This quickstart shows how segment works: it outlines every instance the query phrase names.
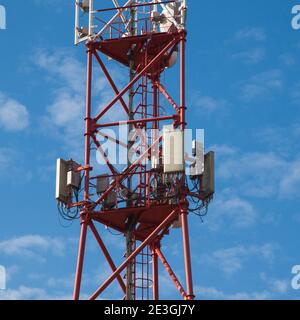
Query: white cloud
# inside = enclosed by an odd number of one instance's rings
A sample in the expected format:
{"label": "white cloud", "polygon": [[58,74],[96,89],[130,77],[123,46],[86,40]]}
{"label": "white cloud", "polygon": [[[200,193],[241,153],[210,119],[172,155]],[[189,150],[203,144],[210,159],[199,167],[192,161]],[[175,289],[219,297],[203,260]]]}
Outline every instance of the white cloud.
{"label": "white cloud", "polygon": [[17,101],[13,99],[8,97],[0,92],[0,127],[7,131],[18,132],[16,131],[21,131],[25,129],[29,126],[29,114],[27,109],[24,105]]}
{"label": "white cloud", "polygon": [[240,60],[247,64],[256,64],[260,62],[264,59],[265,55],[265,49],[263,48],[255,48],[245,51],[239,52],[232,55],[232,58]]}
{"label": "white cloud", "polygon": [[50,252],[56,255],[62,255],[64,252],[66,246],[62,239],[50,237],[45,237],[38,235],[27,235],[0,241],[0,253],[12,256],[32,257],[41,258],[46,253]]}
{"label": "white cloud", "polygon": [[54,53],[46,52],[42,50],[37,51],[34,60],[34,64],[40,69],[45,72],[45,76],[51,86],[49,91],[51,94],[52,98],[47,108],[47,113],[42,119],[42,129],[47,136],[50,134],[59,141],[61,146],[73,157],[77,159],[79,151],[83,145],[84,122],[85,94],[85,78],[86,78],[84,65],[77,60],[69,50],[61,49]]}
{"label": "white cloud", "polygon": [[68,289],[72,289],[74,285],[74,283],[75,275],[73,274],[69,275],[66,275],[66,276],[62,278],[56,277],[51,277],[46,281],[49,288],[54,288],[58,289],[58,288],[62,289],[63,288]]}
{"label": "white cloud", "polygon": [[51,53],[42,50],[38,50],[34,57],[34,63],[38,66],[43,70],[47,71],[49,76],[52,81],[61,87],[61,84],[65,88],[75,91],[81,92],[81,94],[85,94],[85,79],[86,77],[84,64],[78,61],[69,50],[61,49],[56,52],[51,54]]}
{"label": "white cloud", "polygon": [[54,294],[49,294],[45,289],[41,288],[28,287],[28,286],[21,285],[18,288],[5,290],[0,291],[0,300],[71,300],[72,298],[71,294],[67,294],[59,292],[60,293]]}
{"label": "white cloud", "polygon": [[196,286],[195,288],[195,292],[198,298],[204,300],[208,299],[223,300],[267,300],[271,298],[271,294],[267,291],[250,293],[244,292],[230,293],[219,290],[213,287],[208,287]]}
{"label": "white cloud", "polygon": [[261,42],[266,40],[266,35],[264,29],[257,27],[248,27],[250,28],[245,28],[240,30],[235,33],[234,38],[236,40],[252,40]]}
{"label": "white cloud", "polygon": [[56,14],[57,13],[64,13],[65,11],[66,10],[71,9],[73,8],[72,3],[73,2],[61,0],[34,0],[33,3],[40,8],[50,9],[48,8],[51,7],[51,10],[54,10]]}
{"label": "white cloud", "polygon": [[9,179],[9,183],[18,183],[24,184],[32,180],[33,174],[31,171],[26,169],[22,164],[23,159],[23,155],[19,152],[10,148],[0,147],[0,170],[1,174],[0,179]]}
{"label": "white cloud", "polygon": [[223,109],[226,105],[227,107],[227,102],[223,99],[217,99],[211,96],[205,95],[203,95],[199,92],[193,94],[191,101],[191,105],[192,105],[194,109],[195,107],[198,115],[200,111],[201,112],[205,113],[209,112],[220,111],[220,109]]}
{"label": "white cloud", "polygon": [[15,158],[15,152],[12,151],[14,150],[7,148],[0,148],[0,170],[3,171],[7,169],[12,163],[14,158]]}
{"label": "white cloud", "polygon": [[231,276],[244,268],[244,264],[251,258],[254,256],[258,257],[264,260],[269,263],[273,262],[275,256],[275,252],[277,249],[277,245],[268,243],[260,246],[253,245],[247,246],[242,245],[234,247],[223,249],[217,250],[209,254],[203,256],[197,261],[201,264],[208,264],[214,267],[219,269],[227,276]]}
{"label": "white cloud", "polygon": [[231,156],[231,155],[221,161],[217,171],[218,178],[230,181],[238,186],[235,190],[244,195],[253,197],[266,198],[272,197],[283,198],[285,199],[299,197],[300,179],[300,159],[298,158],[288,160],[281,154],[270,152],[254,152],[252,153],[238,153]]}
{"label": "white cloud", "polygon": [[[49,53],[39,49],[34,58],[34,64],[40,69],[45,71],[45,76],[51,85],[51,91],[52,99],[47,107],[47,113],[42,120],[42,127],[46,135],[52,134],[55,139],[59,140],[61,145],[71,156],[79,161],[82,157],[84,128],[86,84],[86,67],[84,63],[78,60],[70,50],[60,48],[54,53]],[[114,94],[108,83],[96,66],[93,75],[93,91],[92,104],[94,114],[113,98]],[[117,119],[121,120],[122,113],[120,105],[117,103],[110,112],[107,113],[106,120],[112,121]],[[118,87],[122,81],[122,72],[116,73],[113,67],[109,67]],[[115,112],[118,107],[119,112]]]}
{"label": "white cloud", "polygon": [[290,92],[290,97],[293,103],[297,105],[299,105],[300,101],[300,82],[297,82],[291,87]]}
{"label": "white cloud", "polygon": [[65,91],[61,91],[57,93],[55,100],[52,105],[48,109],[48,111],[52,120],[56,125],[60,127],[76,123],[78,118],[82,115],[82,107],[83,101],[81,95],[75,95],[70,92]]}
{"label": "white cloud", "polygon": [[288,165],[285,171],[285,174],[283,174],[280,183],[279,192],[279,196],[282,198],[289,198],[287,199],[299,198],[300,184],[300,159],[298,159]]}
{"label": "white cloud", "polygon": [[228,145],[222,144],[221,145],[215,144],[217,145],[213,145],[207,149],[214,151],[217,155],[218,157],[223,156],[231,156],[237,153],[238,151],[238,149],[234,147]]}
{"label": "white cloud", "polygon": [[225,225],[231,228],[247,228],[253,226],[256,220],[257,214],[255,207],[248,201],[238,196],[234,196],[230,190],[225,190],[225,191],[217,193],[213,202],[210,206],[208,215],[205,220],[205,222],[211,231],[217,231]]}
{"label": "white cloud", "polygon": [[264,273],[263,272],[260,276],[262,280],[266,283],[272,292],[280,294],[285,294],[289,291],[290,287],[290,280],[282,279],[275,279],[271,277]]}
{"label": "white cloud", "polygon": [[254,138],[259,144],[259,146],[263,146],[265,150],[267,146],[267,148],[273,150],[273,152],[282,156],[289,153],[293,145],[300,136],[297,132],[297,126],[290,125],[289,128],[284,128],[268,126],[261,129],[256,129],[254,134]]}
{"label": "white cloud", "polygon": [[32,288],[24,286],[21,286],[17,289],[9,289],[4,291],[0,291],[0,299],[3,300],[43,300],[46,295],[46,294],[45,290],[37,288]]}
{"label": "white cloud", "polygon": [[253,76],[247,81],[242,84],[240,90],[241,90],[241,94],[240,98],[246,102],[250,102],[256,99],[267,98],[272,98],[273,94],[280,92],[283,86],[282,72],[276,69],[257,74],[257,75]]}
{"label": "white cloud", "polygon": [[286,293],[289,289],[290,282],[286,280],[275,280],[273,284],[273,289],[275,292],[282,293]]}
{"label": "white cloud", "polygon": [[279,57],[279,61],[286,66],[291,66],[295,65],[296,61],[293,55],[292,55],[288,53],[284,53],[286,54],[281,54]]}

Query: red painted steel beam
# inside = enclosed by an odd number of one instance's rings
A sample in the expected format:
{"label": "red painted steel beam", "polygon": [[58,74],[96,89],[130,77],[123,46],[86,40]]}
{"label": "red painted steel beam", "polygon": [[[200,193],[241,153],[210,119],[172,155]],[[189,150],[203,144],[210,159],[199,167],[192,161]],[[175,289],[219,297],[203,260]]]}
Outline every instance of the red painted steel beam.
{"label": "red painted steel beam", "polygon": [[125,143],[119,140],[114,138],[107,134],[100,131],[97,131],[96,135],[97,134],[98,134],[105,138],[106,138],[111,141],[127,149],[128,145]]}
{"label": "red painted steel beam", "polygon": [[194,297],[193,288],[193,282],[192,277],[191,260],[190,251],[189,234],[188,225],[187,214],[188,214],[186,210],[182,210],[181,212],[182,230],[183,242],[184,254],[184,258],[186,274],[186,282],[187,294],[186,299],[189,300],[193,300],[195,296]]}
{"label": "red painted steel beam", "polygon": [[148,237],[127,259],[120,265],[117,269],[95,292],[90,298],[90,300],[95,300],[116,278],[127,266],[133,259],[135,259],[138,254],[140,254],[143,249],[152,242],[157,237],[161,230],[165,228],[168,224],[170,224],[177,213],[178,209],[174,209],[168,216]]}
{"label": "red painted steel beam", "polygon": [[[194,298],[193,288],[192,271],[191,265],[190,244],[189,239],[188,218],[187,220],[188,212],[188,203],[184,194],[181,200],[182,207],[180,213],[181,214],[182,230],[183,243],[184,253],[185,271],[186,275],[186,286],[187,300],[193,300]],[[186,90],[186,77],[185,60],[186,38],[186,32],[182,31],[180,35],[180,121],[181,129],[184,130],[186,126],[185,118],[186,106],[186,98],[185,94]]]}
{"label": "red painted steel beam", "polygon": [[101,145],[94,135],[92,135],[92,139],[98,150],[105,161],[106,163],[113,175],[118,175],[119,173],[110,162],[106,155],[105,154],[103,150]]}
{"label": "red painted steel beam", "polygon": [[186,88],[185,89],[186,84],[185,65],[185,54],[186,36],[186,32],[182,30],[181,34],[180,47],[180,123],[182,130],[184,130],[186,125],[185,119],[186,105],[186,98],[185,94]]}
{"label": "red painted steel beam", "polygon": [[157,85],[160,91],[166,98],[178,114],[180,113],[180,110],[177,105],[172,98],[167,92],[165,88],[158,82]]}
{"label": "red painted steel beam", "polygon": [[150,122],[155,122],[171,120],[176,120],[178,117],[178,115],[171,115],[173,116],[155,117],[151,118],[147,118],[132,120],[128,120],[116,122],[101,124],[96,124],[95,127],[97,128],[101,128],[117,126],[132,124],[142,124]]}
{"label": "red painted steel beam", "polygon": [[[117,96],[119,93],[119,92],[114,82],[105,66],[97,52],[95,50],[94,55],[100,66],[107,79],[115,93]],[[120,97],[120,102],[122,105],[126,113],[129,114],[129,110],[123,98],[124,97]]]}
{"label": "red painted steel beam", "polygon": [[[95,237],[95,238],[105,257],[113,272],[117,269],[108,251],[99,234],[93,222],[91,221],[89,225],[90,228]],[[123,292],[126,294],[126,287],[120,275],[117,276],[117,281],[118,281]]]}
{"label": "red painted steel beam", "polygon": [[[80,295],[81,282],[84,258],[86,240],[87,228],[86,214],[87,212],[87,203],[89,199],[89,190],[90,170],[85,170],[84,183],[84,203],[85,203],[83,212],[81,215],[81,223],[82,221],[79,247],[74,289],[74,300],[78,300]],[[91,125],[91,112],[92,90],[92,57],[94,49],[93,44],[87,44],[87,74],[86,97],[86,106],[85,129],[85,167],[90,169],[90,147]]]}
{"label": "red painted steel beam", "polygon": [[79,244],[78,255],[76,272],[74,288],[73,299],[75,300],[79,300],[80,296],[81,283],[83,267],[85,249],[86,239],[87,229],[87,225],[84,221],[81,226],[81,231]]}
{"label": "red painted steel beam", "polygon": [[[157,144],[163,138],[161,137],[160,137],[138,158],[132,165],[125,170],[123,174],[119,176],[118,182],[121,183],[140,162],[144,160],[144,158],[148,156],[149,153],[156,143]],[[105,199],[105,198],[115,187],[117,183],[116,180],[115,182],[111,184],[111,185],[101,196],[96,202],[91,204],[89,208],[91,210],[94,208]]]}
{"label": "red painted steel beam", "polygon": [[[90,150],[91,128],[91,115],[92,93],[92,63],[93,61],[92,56],[94,49],[93,45],[87,45],[87,75],[86,98],[86,105],[85,128],[85,162],[84,167],[90,167]],[[90,170],[86,170],[84,180],[84,201],[89,201],[89,186]]]}
{"label": "red painted steel beam", "polygon": [[155,3],[148,3],[136,4],[120,7],[108,8],[95,10],[95,12],[102,12],[118,10],[134,8],[149,6],[152,6],[156,4],[165,4],[177,2],[174,0],[168,0],[166,1],[162,1]]}
{"label": "red painted steel beam", "polygon": [[183,287],[173,271],[171,267],[167,261],[165,257],[159,248],[156,248],[156,253],[160,259],[163,265],[170,276],[176,287],[179,291],[183,298],[186,299],[187,295]]}
{"label": "red painted steel beam", "polygon": [[177,44],[180,41],[176,38],[163,48],[161,52],[148,63],[144,68],[127,86],[109,103],[93,120],[97,121],[115,104],[136,82],[147,72],[148,72],[155,63],[173,46]]}
{"label": "red painted steel beam", "polygon": [[152,246],[152,268],[153,286],[153,300],[159,300],[159,282],[158,261],[158,256],[156,252],[157,247],[157,243]]}

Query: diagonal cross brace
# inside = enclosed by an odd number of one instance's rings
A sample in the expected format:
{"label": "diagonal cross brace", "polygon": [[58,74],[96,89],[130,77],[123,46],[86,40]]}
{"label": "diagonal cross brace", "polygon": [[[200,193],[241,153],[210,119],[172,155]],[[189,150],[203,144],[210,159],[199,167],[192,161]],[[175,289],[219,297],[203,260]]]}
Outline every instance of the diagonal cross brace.
{"label": "diagonal cross brace", "polygon": [[161,83],[157,82],[157,85],[160,91],[165,97],[176,111],[179,115],[180,112],[180,109],[179,108],[175,102],[172,98],[168,93]]}
{"label": "diagonal cross brace", "polygon": [[[144,159],[154,147],[156,145],[161,141],[162,137],[160,137],[155,141],[154,141],[152,145],[135,161],[132,165],[125,170],[119,178],[118,181],[119,183],[123,183],[122,182],[128,175],[140,162],[144,160]],[[94,209],[97,205],[101,203],[101,201],[105,199],[105,198],[115,187],[117,183],[117,181],[116,181],[110,185],[110,186],[101,196],[96,202],[91,204],[89,208],[90,210]]]}
{"label": "diagonal cross brace", "polygon": [[[95,238],[103,253],[105,257],[113,272],[117,269],[112,259],[97,230],[93,222],[91,221],[89,225],[90,228],[95,237]],[[126,293],[126,287],[120,275],[119,276],[118,274],[117,279],[124,294]]]}
{"label": "diagonal cross brace", "polygon": [[184,299],[188,296],[187,295],[180,282],[170,266],[165,257],[159,248],[156,248],[155,251],[156,253],[160,259],[166,270],[170,276],[175,285]]}
{"label": "diagonal cross brace", "polygon": [[[115,93],[117,96],[119,93],[119,92],[115,84],[105,66],[103,62],[97,52],[95,51],[94,53],[95,57],[99,64],[103,72],[107,78],[107,79]],[[120,97],[120,102],[122,105],[126,113],[129,114],[129,110],[123,98],[124,97]]]}
{"label": "diagonal cross brace", "polygon": [[93,120],[97,121],[106,114],[106,112],[110,110],[113,105],[140,79],[146,72],[150,70],[153,65],[173,46],[177,44],[180,40],[180,39],[175,38],[163,48],[161,52],[148,63],[144,68],[127,86],[118,94],[116,96]]}
{"label": "diagonal cross brace", "polygon": [[179,208],[176,208],[167,216],[165,220],[163,220],[159,226],[155,229],[133,253],[125,260],[101,286],[95,292],[90,298],[90,300],[95,300],[116,278],[127,266],[132,260],[136,258],[136,257],[146,246],[150,244],[165,227],[166,226],[170,224],[177,213],[178,209]]}

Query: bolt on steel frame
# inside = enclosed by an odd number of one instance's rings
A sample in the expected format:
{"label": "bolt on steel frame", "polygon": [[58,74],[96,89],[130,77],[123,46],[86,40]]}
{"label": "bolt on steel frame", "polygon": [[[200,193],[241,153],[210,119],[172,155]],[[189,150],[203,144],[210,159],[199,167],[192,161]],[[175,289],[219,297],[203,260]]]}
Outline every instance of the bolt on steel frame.
{"label": "bolt on steel frame", "polygon": [[[186,126],[185,65],[186,35],[185,22],[186,1],[181,1],[180,16],[169,16],[170,28],[166,30],[159,26],[156,11],[169,9],[168,4],[175,4],[179,1],[140,1],[130,0],[121,6],[118,1],[112,0],[112,8],[100,9],[95,7],[100,1],[76,1],[75,44],[85,42],[87,53],[87,74],[85,128],[85,163],[79,170],[84,172],[84,192],[83,201],[71,205],[81,207],[80,217],[81,227],[76,274],[74,289],[74,300],[80,299],[80,295],[87,235],[88,229],[93,234],[111,269],[112,273],[96,291],[90,296],[91,300],[97,299],[116,279],[125,299],[130,300],[139,299],[137,292],[139,289],[141,299],[150,299],[149,291],[152,287],[152,299],[159,300],[159,274],[158,261],[160,260],[184,300],[194,300],[188,222],[188,212],[189,204],[187,198],[189,191],[184,172],[172,175],[171,187],[174,192],[170,198],[166,197],[166,187],[158,188],[158,182],[164,180],[164,173],[159,165],[153,168],[147,162],[155,151],[161,157],[163,138],[154,134],[150,142],[143,137],[134,152],[137,159],[131,162],[121,172],[112,164],[98,137],[103,136],[120,147],[132,147],[134,139],[128,139],[129,143],[125,144],[119,139],[113,138],[100,130],[127,125],[131,131],[160,129],[163,123],[170,123],[176,128],[184,130]],[[172,224],[180,219],[181,222],[186,280],[186,288],[181,284],[161,250],[161,242],[164,236],[169,235]],[[125,234],[127,245],[125,260],[120,266],[116,266],[95,225],[97,222]],[[179,84],[180,88],[180,101],[178,105],[161,82],[161,74],[169,67],[172,55],[179,51],[180,68]],[[106,78],[114,94],[111,101],[95,114],[96,109],[93,102],[93,70],[98,67]],[[105,192],[95,197],[91,184],[100,173],[91,164],[92,144],[96,147],[99,153],[103,158],[113,180]],[[102,59],[101,53],[129,68],[129,83],[119,90],[111,74]],[[119,107],[128,119],[107,122],[107,113],[114,109],[121,114]],[[103,202],[113,192],[117,195],[115,203],[111,208],[103,208]],[[81,28],[79,18],[81,9],[88,15],[88,29]],[[123,189],[127,192],[125,204],[119,205],[118,198]],[[170,107],[165,115],[160,106],[162,97]],[[125,282],[122,273],[126,270]],[[128,103],[125,96],[128,95]]]}

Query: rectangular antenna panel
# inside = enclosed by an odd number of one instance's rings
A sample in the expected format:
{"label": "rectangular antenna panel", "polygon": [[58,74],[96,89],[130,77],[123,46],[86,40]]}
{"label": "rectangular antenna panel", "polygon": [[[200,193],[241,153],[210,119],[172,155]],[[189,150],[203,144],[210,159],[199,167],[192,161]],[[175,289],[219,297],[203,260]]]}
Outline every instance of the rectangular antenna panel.
{"label": "rectangular antenna panel", "polygon": [[195,162],[191,164],[190,169],[190,175],[193,177],[201,176],[203,174],[204,170],[204,148],[203,143],[195,140],[193,142],[193,155],[195,158]]}
{"label": "rectangular antenna panel", "polygon": [[184,135],[183,131],[177,130],[172,127],[174,126],[164,126],[163,131],[163,153],[164,173],[168,173],[181,172],[185,171],[184,150]]}
{"label": "rectangular antenna panel", "polygon": [[98,195],[105,192],[109,187],[109,177],[107,175],[103,175],[98,177],[97,176],[96,185],[96,190]]}
{"label": "rectangular antenna panel", "polygon": [[80,174],[77,172],[72,171],[68,171],[67,176],[67,186],[70,187],[77,189],[79,189],[80,185]]}
{"label": "rectangular antenna panel", "polygon": [[210,197],[214,194],[215,190],[215,178],[214,169],[215,165],[214,162],[215,154],[214,152],[210,152],[205,155],[204,167],[204,171],[202,183],[202,189],[204,193],[205,198],[209,198]]}
{"label": "rectangular antenna panel", "polygon": [[56,200],[62,202],[66,204],[68,199],[69,191],[67,185],[68,164],[68,162],[62,159],[57,159],[56,174]]}

